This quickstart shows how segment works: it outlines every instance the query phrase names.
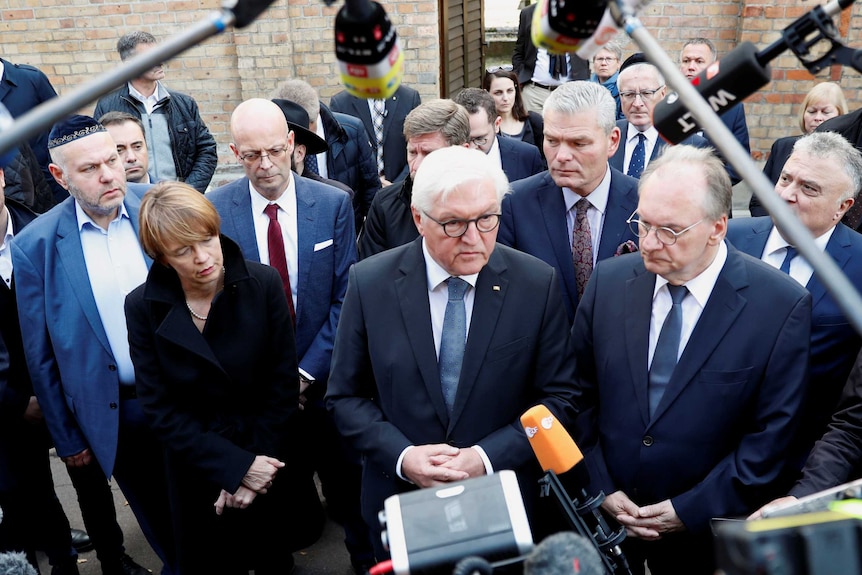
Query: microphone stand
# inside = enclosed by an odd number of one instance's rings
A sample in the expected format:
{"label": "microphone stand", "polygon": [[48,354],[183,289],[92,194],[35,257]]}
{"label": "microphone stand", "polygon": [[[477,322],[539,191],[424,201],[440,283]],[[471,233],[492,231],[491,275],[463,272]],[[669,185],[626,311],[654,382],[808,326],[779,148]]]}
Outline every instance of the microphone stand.
{"label": "microphone stand", "polygon": [[59,120],[85,106],[119,86],[141,75],[145,72],[233,25],[239,28],[245,27],[266,10],[274,0],[226,0],[220,11],[213,12],[206,18],[190,28],[147,51],[132,58],[116,68],[106,72],[71,92],[43,103],[17,119],[10,127],[0,130],[0,156],[18,144],[49,128]]}
{"label": "microphone stand", "polygon": [[[747,183],[770,214],[786,239],[798,248],[827,288],[858,333],[862,334],[862,298],[831,257],[826,256],[817,247],[809,231],[779,196],[767,178],[757,167],[727,127],[692,85],[636,16],[633,9],[624,5],[618,0],[609,2],[609,7],[617,23],[638,45],[651,63],[656,66],[703,129],[709,134],[712,141]],[[860,60],[856,55],[848,55],[848,49],[836,50],[833,37],[833,50],[823,58],[811,63],[827,65],[829,61]],[[822,8],[817,8],[828,14],[851,4],[853,0],[834,0]],[[777,48],[769,51],[772,57],[778,56]]]}

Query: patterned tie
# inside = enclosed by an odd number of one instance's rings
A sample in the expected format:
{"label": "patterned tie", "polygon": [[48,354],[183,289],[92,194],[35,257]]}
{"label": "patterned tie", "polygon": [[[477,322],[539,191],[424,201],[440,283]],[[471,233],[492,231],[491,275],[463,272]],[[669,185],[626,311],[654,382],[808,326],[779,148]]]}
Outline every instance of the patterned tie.
{"label": "patterned tie", "polygon": [[658,339],[649,373],[649,389],[648,393],[650,418],[653,416],[670,380],[678,360],[683,315],[682,302],[689,290],[684,286],[675,286],[667,284],[673,304],[664,322]]}
{"label": "patterned tie", "polygon": [[790,275],[790,266],[792,261],[798,253],[796,248],[792,246],[787,246],[786,250],[786,254],[784,259],[779,269],[786,274]]}
{"label": "patterned tie", "polygon": [[638,142],[632,154],[627,174],[628,175],[635,178],[639,178],[645,166],[645,135],[639,132],[638,137]]}
{"label": "patterned tie", "polygon": [[385,106],[385,101],[380,99],[375,99],[373,102],[373,121],[374,133],[377,145],[377,160],[378,174],[383,174],[384,170],[383,149],[383,124],[386,113]]}
{"label": "patterned tie", "polygon": [[305,169],[314,174],[319,176],[319,170],[318,163],[316,155],[312,154],[308,154],[305,158],[304,165],[305,163]]}
{"label": "patterned tie", "polygon": [[587,213],[590,203],[586,198],[582,198],[575,204],[576,216],[573,228],[572,241],[572,253],[579,300],[583,295],[584,290],[593,269],[593,255],[591,233],[589,222],[587,218]]}
{"label": "patterned tie", "polygon": [[281,278],[289,307],[290,315],[295,326],[296,319],[291,287],[286,258],[282,230],[277,218],[278,204],[269,204],[265,209],[265,213],[270,219],[267,233],[267,237],[270,266],[275,268]]}
{"label": "patterned tie", "polygon": [[448,300],[445,311],[438,362],[441,381],[441,387],[448,412],[451,414],[458,385],[466,340],[467,335],[466,324],[466,312],[464,302],[464,296],[469,284],[460,278],[450,277],[447,282],[448,286]]}

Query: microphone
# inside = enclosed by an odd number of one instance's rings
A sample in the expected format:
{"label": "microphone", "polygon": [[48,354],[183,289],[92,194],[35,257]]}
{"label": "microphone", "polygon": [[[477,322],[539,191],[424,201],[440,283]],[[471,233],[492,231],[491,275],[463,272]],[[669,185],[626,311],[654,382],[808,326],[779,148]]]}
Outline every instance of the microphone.
{"label": "microphone", "polygon": [[37,575],[36,569],[28,562],[23,552],[8,552],[6,553],[0,553],[0,575]]}
{"label": "microphone", "polygon": [[[710,105],[715,113],[720,115],[746,98],[771,81],[771,69],[768,63],[789,48],[793,51],[812,74],[831,64],[838,63],[851,65],[858,70],[862,70],[862,53],[845,47],[839,42],[831,17],[852,4],[854,0],[832,0],[825,5],[816,7],[792,23],[782,31],[782,37],[760,52],[751,42],[745,42],[705,69],[691,82],[700,94]],[[655,105],[652,122],[663,138],[671,144],[677,144],[700,129],[696,120],[673,91]],[[822,56],[815,58],[810,54],[810,48],[816,46],[821,52],[823,40],[830,42],[832,47]]]}
{"label": "microphone", "polygon": [[571,528],[595,547],[608,573],[631,573],[627,560],[619,545],[626,537],[625,528],[611,529],[600,508],[605,498],[604,492],[591,497],[583,487],[574,499],[567,492],[556,473],[574,472],[577,483],[584,485],[588,484],[589,476],[585,465],[578,465],[583,459],[583,455],[568,432],[544,404],[538,404],[523,414],[520,419],[531,446],[546,475],[540,482],[542,496],[554,496]]}
{"label": "microphone", "polygon": [[533,551],[524,562],[524,575],[606,575],[606,571],[602,563],[600,555],[587,539],[572,532],[561,532],[545,538]]}
{"label": "microphone", "polygon": [[553,54],[562,54],[574,51],[595,33],[606,10],[608,0],[539,0],[534,12],[531,29],[531,37],[535,46],[542,48]]}
{"label": "microphone", "polygon": [[341,82],[349,93],[357,97],[367,99],[386,99],[393,95],[401,83],[404,69],[404,59],[394,27],[380,4],[369,0],[347,0],[336,16],[335,25],[335,49],[339,67]]}

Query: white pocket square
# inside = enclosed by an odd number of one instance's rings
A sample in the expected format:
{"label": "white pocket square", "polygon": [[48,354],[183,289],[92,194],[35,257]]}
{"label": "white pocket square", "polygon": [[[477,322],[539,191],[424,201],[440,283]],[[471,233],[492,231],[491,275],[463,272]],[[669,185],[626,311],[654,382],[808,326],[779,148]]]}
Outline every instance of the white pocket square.
{"label": "white pocket square", "polygon": [[333,245],[334,241],[333,239],[331,239],[315,244],[313,250],[315,252],[319,251]]}

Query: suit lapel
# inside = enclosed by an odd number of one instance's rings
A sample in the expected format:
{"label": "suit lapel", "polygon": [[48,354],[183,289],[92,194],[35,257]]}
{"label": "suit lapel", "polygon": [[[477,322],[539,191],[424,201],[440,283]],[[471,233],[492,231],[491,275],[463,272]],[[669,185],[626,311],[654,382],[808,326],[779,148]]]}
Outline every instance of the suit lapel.
{"label": "suit lapel", "polygon": [[726,262],[718,278],[710,296],[673,373],[666,390],[655,412],[652,422],[657,421],[675,399],[696,376],[715,349],[722,341],[726,333],[735,322],[746,304],[746,299],[738,292],[748,286],[748,277],[741,259],[735,249],[729,248]]}
{"label": "suit lapel", "polygon": [[[851,256],[849,233],[856,233],[852,231],[843,224],[839,223],[836,227],[827,245],[825,250],[835,261],[839,268],[843,270],[846,266]],[[806,287],[812,297],[812,311],[821,299],[826,295],[827,291],[825,287],[815,272],[812,275]]]}
{"label": "suit lapel", "polygon": [[[313,194],[301,180],[301,178],[294,175],[296,181],[297,229],[298,285],[295,289],[297,294],[308,294],[313,287],[309,285],[313,258],[314,241],[317,236],[315,230],[317,215],[316,201]],[[303,298],[298,297],[296,313],[298,319],[303,309]]]}
{"label": "suit lapel", "polygon": [[648,389],[648,362],[649,334],[653,294],[655,285],[655,274],[646,273],[642,264],[638,264],[640,268],[635,270],[636,276],[626,281],[625,296],[625,328],[623,334],[631,380],[634,385],[634,392],[638,400],[638,409],[644,425],[648,424],[649,420]]}
{"label": "suit lapel", "polygon": [[650,157],[650,161],[657,159],[659,157],[663,150],[667,145],[663,139],[660,137],[657,139]]}
{"label": "suit lapel", "polygon": [[573,258],[571,248],[571,239],[568,235],[566,209],[562,191],[553,181],[546,172],[537,196],[551,247],[557,262],[556,268],[561,271],[567,289],[573,300],[577,300],[577,287],[574,270]]}
{"label": "suit lapel", "polygon": [[172,302],[172,306],[159,326],[156,332],[158,336],[199,357],[211,364],[227,375],[206,340],[189,319],[186,307],[180,303]]}
{"label": "suit lapel", "polygon": [[619,185],[615,186],[615,180],[618,173],[612,172],[608,199],[598,252],[598,260],[606,259],[614,255],[618,246],[622,243],[622,238],[628,227],[626,221],[637,207],[637,197],[631,198],[629,192],[623,192]]}
{"label": "suit lapel", "polygon": [[505,276],[506,266],[502,256],[495,249],[487,265],[481,271],[477,280],[470,327],[451,419],[449,423],[450,430],[459,419],[474,385],[495,332],[495,326],[500,315],[509,283]]}
{"label": "suit lapel", "polygon": [[245,258],[256,262],[261,260],[257,245],[254,227],[249,184],[248,179],[244,177],[235,183],[236,189],[232,196],[232,204],[229,214],[231,229],[236,237],[229,235],[232,239],[238,243]]}
{"label": "suit lapel", "polygon": [[430,320],[430,306],[428,298],[427,276],[422,248],[422,241],[419,237],[404,254],[399,270],[402,276],[395,281],[395,289],[410,346],[431,402],[443,427],[448,427],[448,414],[442,392],[435,345]]}
{"label": "suit lapel", "polygon": [[[368,101],[364,99],[355,98],[351,98],[350,101],[353,107],[357,117],[361,120],[368,134],[370,140],[376,149],[376,138],[374,132],[373,119],[369,108]],[[386,118],[384,118],[384,127],[386,122]]]}

